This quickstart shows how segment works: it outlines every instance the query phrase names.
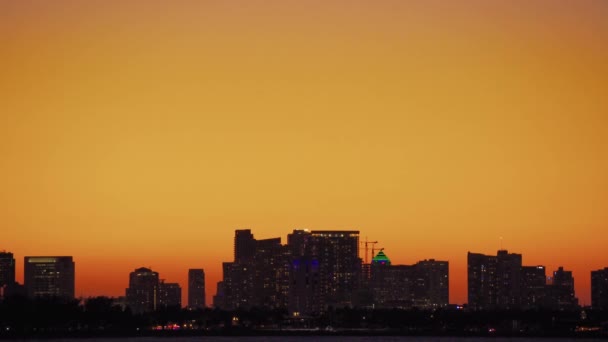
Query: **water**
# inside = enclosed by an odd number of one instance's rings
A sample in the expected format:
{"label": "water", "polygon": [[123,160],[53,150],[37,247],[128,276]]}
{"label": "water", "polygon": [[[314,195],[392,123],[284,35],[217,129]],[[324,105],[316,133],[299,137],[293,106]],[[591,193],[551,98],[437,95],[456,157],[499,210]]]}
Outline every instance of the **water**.
{"label": "water", "polygon": [[122,338],[94,338],[78,339],[74,338],[66,339],[57,339],[31,340],[32,341],[48,342],[51,341],[58,342],[62,341],[71,342],[166,342],[170,341],[185,342],[204,342],[209,341],[230,342],[234,341],[241,342],[265,342],[263,341],[279,342],[320,341],[325,342],[344,341],[367,342],[371,341],[402,342],[505,342],[548,342],[557,341],[561,342],[570,341],[584,342],[601,341],[606,341],[605,339],[557,338],[519,338],[493,337],[489,338],[481,337],[422,337],[400,336],[312,336],[305,337],[291,336],[278,336],[230,337],[207,336],[201,336],[197,337],[144,337]]}

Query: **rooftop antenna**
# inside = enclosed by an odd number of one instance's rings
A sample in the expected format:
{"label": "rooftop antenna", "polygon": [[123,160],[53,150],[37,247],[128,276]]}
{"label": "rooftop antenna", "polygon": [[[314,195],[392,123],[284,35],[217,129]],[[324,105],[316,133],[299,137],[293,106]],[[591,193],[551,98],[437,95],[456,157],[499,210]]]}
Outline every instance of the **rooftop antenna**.
{"label": "rooftop antenna", "polygon": [[503,250],[503,238],[502,236],[499,238],[500,242],[500,250]]}

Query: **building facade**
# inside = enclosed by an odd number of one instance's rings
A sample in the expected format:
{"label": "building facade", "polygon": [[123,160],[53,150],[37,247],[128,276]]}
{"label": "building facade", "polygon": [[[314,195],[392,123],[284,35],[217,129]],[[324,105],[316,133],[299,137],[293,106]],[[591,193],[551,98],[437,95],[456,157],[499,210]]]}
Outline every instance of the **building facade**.
{"label": "building facade", "polygon": [[578,299],[575,295],[574,283],[574,279],[571,271],[564,270],[563,266],[553,272],[552,282],[547,285],[544,303],[544,307],[548,309],[566,311],[578,309]]}
{"label": "building facade", "polygon": [[467,258],[468,300],[469,307],[475,310],[516,309],[521,308],[521,286],[522,258],[521,254],[509,253],[505,250],[499,250],[496,256],[486,255],[469,252]]}
{"label": "building facade", "polygon": [[599,310],[603,310],[608,311],[608,267],[591,272],[591,297],[592,305],[593,309]]}
{"label": "building facade", "polygon": [[545,267],[541,265],[535,266],[522,266],[521,277],[521,305],[523,310],[535,309],[543,307],[546,300],[546,271]]}
{"label": "building facade", "polygon": [[36,257],[26,256],[24,259],[24,284],[27,295],[32,298],[37,297],[58,297],[72,300],[75,296],[75,264],[71,256],[46,256]]}
{"label": "building facade", "polygon": [[163,280],[160,280],[158,287],[158,298],[157,309],[176,308],[181,308],[181,301],[182,295],[181,286],[177,283],[167,283]]}
{"label": "building facade", "polygon": [[129,286],[126,290],[126,300],[128,306],[134,314],[139,314],[154,311],[157,309],[159,290],[159,273],[151,270],[152,269],[142,267],[137,269],[130,273],[129,280]]}
{"label": "building facade", "polygon": [[9,252],[2,251],[0,254],[0,289],[4,286],[10,285],[15,282],[15,260],[13,254]]}
{"label": "building facade", "polygon": [[449,305],[449,265],[447,261],[437,261],[433,259],[420,261],[413,265],[393,265],[384,252],[380,251],[372,260],[370,278],[370,287],[373,299],[373,306],[379,308],[394,308],[407,309],[411,308],[430,309],[445,307]]}
{"label": "building facade", "polygon": [[218,286],[218,293],[214,299],[214,305],[223,309],[232,310],[240,308],[247,309],[255,307],[276,308],[286,307],[287,303],[289,284],[289,252],[286,246],[281,245],[281,238],[274,238],[257,240],[249,229],[235,231],[234,246],[234,262],[223,262],[223,281]]}
{"label": "building facade", "polygon": [[194,309],[206,308],[205,274],[203,269],[190,269],[188,273],[188,307]]}

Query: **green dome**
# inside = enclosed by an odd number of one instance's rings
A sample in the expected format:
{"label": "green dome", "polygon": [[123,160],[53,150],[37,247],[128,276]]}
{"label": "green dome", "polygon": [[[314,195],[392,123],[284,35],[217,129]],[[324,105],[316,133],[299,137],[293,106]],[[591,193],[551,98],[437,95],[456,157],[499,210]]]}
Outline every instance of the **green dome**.
{"label": "green dome", "polygon": [[374,258],[373,256],[372,263],[375,264],[385,265],[389,265],[391,264],[390,259],[386,256],[382,250],[378,252],[378,253]]}

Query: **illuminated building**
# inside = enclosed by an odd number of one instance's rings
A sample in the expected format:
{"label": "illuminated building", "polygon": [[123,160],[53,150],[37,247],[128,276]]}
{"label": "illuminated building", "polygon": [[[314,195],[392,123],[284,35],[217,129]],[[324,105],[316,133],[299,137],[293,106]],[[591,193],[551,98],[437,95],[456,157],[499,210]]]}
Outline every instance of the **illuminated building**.
{"label": "illuminated building", "polygon": [[215,305],[221,308],[230,310],[240,308],[262,307],[275,308],[285,307],[287,303],[289,275],[289,263],[287,246],[281,245],[281,238],[256,240],[250,230],[235,230],[235,245],[234,262],[223,262],[223,279],[221,287],[222,295],[216,295]]}
{"label": "illuminated building", "polygon": [[316,258],[319,263],[319,281],[317,293],[319,306],[324,310],[329,306],[336,307],[344,307],[353,306],[354,302],[354,294],[358,291],[362,262],[359,256],[359,231],[337,231],[311,230],[310,252],[310,256]]}
{"label": "illuminated building", "polygon": [[127,304],[133,313],[138,314],[153,311],[157,309],[158,298],[159,276],[158,272],[155,272],[148,268],[141,267],[130,273],[129,280],[129,286],[126,290],[126,296]]}
{"label": "illuminated building", "polygon": [[24,284],[28,297],[60,297],[73,300],[75,292],[75,264],[71,256],[44,256],[40,257],[24,257]]}
{"label": "illuminated building", "polygon": [[157,308],[171,308],[169,307],[177,308],[181,308],[181,286],[177,283],[167,283],[163,280],[161,280],[158,285],[158,293],[157,297],[158,299],[158,303]]}
{"label": "illuminated building", "polygon": [[591,272],[591,295],[592,305],[593,309],[600,310],[608,311],[608,267]]}
{"label": "illuminated building", "polygon": [[190,269],[188,273],[188,308],[203,308],[206,306],[205,289],[205,274],[203,269]]}
{"label": "illuminated building", "polygon": [[578,300],[575,296],[574,283],[574,279],[571,271],[564,270],[563,267],[559,267],[556,271],[553,272],[552,284],[547,285],[546,292],[546,297],[544,306],[549,309],[565,311],[578,309]]}
{"label": "illuminated building", "polygon": [[505,250],[499,250],[496,256],[491,256],[468,252],[468,303],[471,308],[477,310],[500,309],[515,309],[521,307],[521,284],[522,258],[521,254],[509,253]]}
{"label": "illuminated building", "polygon": [[546,277],[545,266],[522,266],[521,277],[521,281],[522,309],[537,309],[543,307],[546,295]]}
{"label": "illuminated building", "polygon": [[414,265],[416,269],[416,289],[419,291],[415,293],[415,306],[423,308],[429,308],[444,307],[449,305],[449,265],[448,261],[440,261],[433,259],[420,261]]}
{"label": "illuminated building", "polygon": [[468,252],[467,259],[468,297],[468,303],[469,307],[476,310],[491,309],[496,306],[496,257],[475,253]]}

